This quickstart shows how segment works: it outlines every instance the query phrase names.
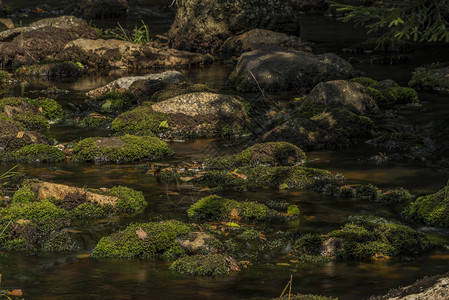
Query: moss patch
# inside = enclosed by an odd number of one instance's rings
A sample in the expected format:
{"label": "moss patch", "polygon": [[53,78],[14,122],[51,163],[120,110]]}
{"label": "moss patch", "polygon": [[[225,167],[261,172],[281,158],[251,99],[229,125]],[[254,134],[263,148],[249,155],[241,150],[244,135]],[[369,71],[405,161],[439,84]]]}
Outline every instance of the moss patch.
{"label": "moss patch", "polygon": [[99,162],[129,162],[139,160],[155,160],[173,154],[167,143],[155,137],[125,135],[125,136],[114,138],[88,138],[81,141],[75,146],[72,153],[74,161],[81,161],[88,162],[92,161]]}
{"label": "moss patch", "polygon": [[156,222],[131,224],[124,230],[106,237],[103,237],[96,246],[91,256],[97,258],[149,258],[158,255],[162,255],[167,251],[176,246],[175,239],[188,233],[191,226],[178,221],[166,221],[158,223]]}
{"label": "moss patch", "polygon": [[165,121],[166,124],[167,119],[165,115],[154,111],[150,106],[140,106],[128,112],[126,112],[118,116],[112,123],[111,130],[123,134],[149,135],[153,135],[158,132],[161,128],[161,124]]}
{"label": "moss patch", "polygon": [[60,150],[55,147],[49,145],[39,144],[33,144],[31,145],[27,145],[12,153],[11,157],[13,161],[32,163],[55,162],[60,162],[65,160],[65,156],[64,152]]}
{"label": "moss patch", "polygon": [[122,93],[118,91],[111,91],[101,96],[93,99],[87,99],[85,103],[90,110],[94,110],[103,113],[110,113],[115,114],[126,111],[128,109],[137,104],[137,101],[130,95],[126,93]]}
{"label": "moss patch", "polygon": [[449,227],[449,187],[447,186],[442,189],[436,193],[425,196],[419,197],[414,201],[404,210],[403,214],[407,217],[419,222],[434,226]]}

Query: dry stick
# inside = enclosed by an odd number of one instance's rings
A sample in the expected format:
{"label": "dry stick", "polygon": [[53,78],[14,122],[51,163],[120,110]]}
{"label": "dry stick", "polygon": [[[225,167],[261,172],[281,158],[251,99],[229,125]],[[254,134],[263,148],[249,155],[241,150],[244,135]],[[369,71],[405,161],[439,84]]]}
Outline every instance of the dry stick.
{"label": "dry stick", "polygon": [[252,77],[256,83],[259,90],[262,94],[265,99],[266,97],[264,90],[261,87],[259,83],[253,73],[251,71],[249,72]]}
{"label": "dry stick", "polygon": [[290,282],[290,286],[289,291],[288,300],[290,300],[291,296],[292,284],[292,280],[293,278],[291,273]]}

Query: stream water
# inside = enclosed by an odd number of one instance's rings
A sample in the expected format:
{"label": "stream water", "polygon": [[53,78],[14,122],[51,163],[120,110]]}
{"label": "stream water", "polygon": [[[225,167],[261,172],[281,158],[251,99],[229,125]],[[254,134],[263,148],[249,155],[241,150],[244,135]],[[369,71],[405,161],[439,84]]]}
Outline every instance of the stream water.
{"label": "stream water", "polygon": [[[86,247],[81,253],[27,256],[0,253],[0,269],[2,288],[24,290],[26,297],[34,299],[249,299],[277,297],[293,273],[293,292],[319,294],[346,299],[360,299],[387,292],[391,288],[412,283],[420,277],[448,272],[449,266],[449,250],[438,250],[411,261],[381,261],[369,263],[329,263],[323,266],[294,269],[277,267],[275,261],[261,264],[223,278],[193,278],[176,276],[168,270],[168,263],[158,260],[151,261],[125,260],[97,260],[86,257],[101,237],[123,228],[131,221],[128,216],[100,220],[93,224],[79,224],[75,227],[83,232],[78,235]],[[144,214],[134,217],[132,221],[152,219],[159,216],[187,220],[186,209],[201,196],[187,188],[161,183],[155,177],[146,176],[134,165],[103,165],[64,163],[65,164],[20,165],[18,170],[30,176],[75,186],[106,187],[122,184],[143,192],[149,205]],[[343,150],[307,153],[312,165],[345,175],[349,184],[372,183],[382,188],[403,186],[415,194],[434,193],[448,182],[449,175],[443,171],[419,161],[393,161],[378,166],[366,160],[378,151],[368,144],[360,144]],[[400,217],[397,210],[384,208],[362,200],[332,198],[311,192],[299,192],[264,189],[257,192],[229,194],[232,199],[264,200],[269,199],[287,201],[298,205],[304,216],[301,221],[279,226],[284,229],[293,228],[306,232],[327,232],[341,227],[351,215],[370,214],[394,218]],[[42,89],[52,86],[67,90],[70,94],[58,96],[57,100],[65,107],[79,107],[85,98],[83,93],[127,74],[120,71],[107,74],[89,74],[80,79],[54,82],[31,81],[12,87],[5,95],[36,97]],[[341,54],[341,50],[363,40],[365,36],[364,31],[332,19],[304,16],[302,27],[303,38],[314,42],[319,46]],[[440,131],[443,139],[448,139],[449,109],[448,98],[432,94],[420,93],[421,107],[400,107],[398,113],[403,124]],[[412,53],[410,63],[398,65],[354,64],[356,68],[375,79],[393,79],[404,85],[408,82],[415,67],[423,64],[447,59],[446,47],[431,47]],[[170,161],[201,161],[211,156],[232,153],[240,149],[225,141],[209,139],[170,144],[177,154]],[[213,88],[221,90],[234,66],[213,65],[181,71],[193,82],[206,83]],[[62,143],[90,136],[106,136],[111,133],[106,129],[82,129],[67,125],[54,125],[47,133]],[[165,18],[144,18],[148,13],[139,6],[140,1],[134,1],[135,13],[122,21],[130,29],[143,18],[156,33],[165,33],[172,21]],[[449,231],[438,230],[429,232],[436,238],[449,242]],[[0,164],[0,174],[12,166]],[[99,27],[112,25],[104,21],[96,21]],[[63,6],[64,1],[46,1]],[[24,7],[30,6],[23,0]]]}

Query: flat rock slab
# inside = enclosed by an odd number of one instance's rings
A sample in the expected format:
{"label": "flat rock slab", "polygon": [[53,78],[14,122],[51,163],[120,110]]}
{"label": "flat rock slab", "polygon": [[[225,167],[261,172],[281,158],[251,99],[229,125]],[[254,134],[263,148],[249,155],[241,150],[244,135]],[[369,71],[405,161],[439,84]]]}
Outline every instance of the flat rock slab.
{"label": "flat rock slab", "polygon": [[58,199],[62,199],[66,198],[69,194],[81,194],[85,195],[86,202],[98,203],[96,204],[104,205],[108,204],[114,206],[119,199],[118,197],[110,196],[103,195],[87,191],[81,188],[73,187],[61,184],[57,184],[48,182],[42,182],[32,186],[37,192],[37,199],[42,200],[51,197]]}
{"label": "flat rock slab", "polygon": [[118,91],[123,92],[129,89],[132,84],[137,81],[144,80],[158,80],[169,83],[177,83],[185,81],[185,77],[180,72],[174,71],[165,71],[167,72],[153,74],[149,74],[141,76],[124,77],[113,81],[106,85],[96,89],[89,91],[86,95],[91,98],[95,98],[112,91]]}

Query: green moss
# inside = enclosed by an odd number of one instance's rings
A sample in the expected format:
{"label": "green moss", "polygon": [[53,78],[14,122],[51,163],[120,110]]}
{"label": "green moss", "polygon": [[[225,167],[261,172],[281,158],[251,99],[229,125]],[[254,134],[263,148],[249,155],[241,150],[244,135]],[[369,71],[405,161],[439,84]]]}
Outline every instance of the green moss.
{"label": "green moss", "polygon": [[167,143],[155,137],[126,135],[115,138],[88,138],[81,141],[75,146],[72,153],[74,161],[79,161],[90,162],[88,161],[105,162],[111,161],[120,162],[129,162],[139,160],[153,160],[174,154],[173,152]]}
{"label": "green moss", "polygon": [[30,203],[36,201],[36,196],[34,192],[28,186],[24,186],[15,192],[13,198],[12,203]]}
{"label": "green moss", "polygon": [[191,218],[199,220],[224,221],[239,217],[245,220],[262,220],[266,219],[269,211],[268,206],[254,202],[240,202],[233,200],[220,197],[215,195],[211,195],[201,199],[190,207],[187,212],[188,216]]}
{"label": "green moss", "polygon": [[382,149],[408,154],[411,152],[419,150],[425,147],[424,137],[419,135],[412,134],[400,132],[393,133],[386,133],[375,139],[374,140],[376,146]]}
{"label": "green moss", "polygon": [[86,104],[89,108],[89,109],[97,111],[101,113],[117,113],[125,111],[138,103],[131,95],[117,91],[110,91],[103,95],[94,99],[90,99],[86,100]]}
{"label": "green moss", "polygon": [[403,214],[407,217],[419,222],[434,226],[449,227],[449,187],[447,186],[442,189],[436,193],[425,196],[419,197],[414,201],[404,210]]}
{"label": "green moss", "polygon": [[129,213],[143,212],[143,211],[148,204],[145,199],[142,192],[126,187],[122,186],[116,186],[112,188],[105,191],[97,190],[93,190],[99,194],[103,194],[105,195],[118,197],[120,199],[116,203],[115,207],[118,212]]}
{"label": "green moss", "polygon": [[310,235],[306,235],[301,238],[294,244],[293,248],[299,252],[300,254],[313,255],[320,255],[322,243],[324,239],[323,237],[317,234],[308,234]]}
{"label": "green moss", "polygon": [[211,92],[212,90],[205,84],[194,84],[185,82],[183,83],[177,83],[169,84],[163,89],[154,93],[151,97],[151,101],[158,102],[166,100],[180,95],[197,92]]}
{"label": "green moss", "polygon": [[36,162],[40,163],[45,162],[59,162],[65,160],[65,156],[64,152],[60,150],[55,147],[49,145],[39,144],[32,144],[23,147],[13,153],[13,156],[16,161],[31,163],[35,163]]}
{"label": "green moss", "polygon": [[412,78],[408,84],[412,88],[424,90],[430,90],[438,88],[446,89],[446,92],[449,88],[449,82],[443,78],[445,77],[439,77],[432,74],[431,70],[427,70],[423,68],[417,69]]}
{"label": "green moss", "polygon": [[398,188],[398,189],[391,190],[381,193],[377,199],[377,201],[384,204],[401,203],[407,202],[411,200],[412,198],[411,194],[410,193],[407,189],[402,188]]}
{"label": "green moss", "polygon": [[161,255],[176,245],[175,241],[177,237],[187,234],[190,230],[190,226],[181,222],[173,221],[142,223],[131,224],[124,230],[106,237],[103,237],[96,246],[91,256],[97,258],[149,258],[156,255]]}
{"label": "green moss", "polygon": [[83,220],[92,219],[97,219],[106,217],[112,213],[114,212],[114,208],[110,205],[100,205],[96,203],[83,203],[73,209],[74,218]]}
{"label": "green moss", "polygon": [[380,87],[379,84],[379,82],[373,79],[366,77],[357,77],[352,79],[349,81],[359,83],[366,87],[371,87],[377,89]]}
{"label": "green moss", "polygon": [[378,255],[396,257],[400,258],[417,256],[426,252],[435,247],[425,235],[414,230],[407,226],[398,224],[388,223],[373,223],[366,220],[362,222],[348,223],[340,230],[334,231],[329,233],[329,238],[334,238],[341,241],[341,247],[337,248],[335,255],[337,259],[346,260],[366,260]]}
{"label": "green moss", "polygon": [[49,120],[54,121],[58,121],[63,119],[64,117],[64,113],[62,107],[58,102],[54,100],[49,98],[39,99],[33,99],[25,98],[24,100],[29,103],[37,107],[42,110],[42,115],[48,119]]}
{"label": "green moss", "polygon": [[128,112],[126,112],[118,116],[112,123],[111,130],[123,134],[130,133],[128,134],[145,135],[153,135],[160,130],[160,123],[167,120],[165,115],[154,111],[150,106],[140,106]]}
{"label": "green moss", "polygon": [[245,166],[254,167],[262,165],[268,165],[272,166],[283,165],[290,165],[299,164],[305,161],[306,157],[305,153],[298,147],[286,142],[269,142],[267,143],[262,143],[249,147],[238,154],[214,159],[206,160],[204,165],[208,168],[219,169],[232,169]]}
{"label": "green moss", "polygon": [[406,104],[418,104],[419,102],[418,95],[416,91],[410,88],[406,87],[392,87],[385,89],[383,92],[385,96],[387,99],[389,105]]}
{"label": "green moss", "polygon": [[6,87],[11,80],[11,78],[7,72],[5,71],[0,70],[0,88],[2,88]]}
{"label": "green moss", "polygon": [[220,254],[210,254],[206,255],[199,255],[187,256],[179,259],[173,263],[169,268],[179,274],[185,274],[193,276],[213,276],[227,274],[231,272],[231,263],[227,256]]}
{"label": "green moss", "polygon": [[[50,127],[47,119],[40,112],[38,107],[28,102],[31,99],[23,98],[9,97],[0,99],[0,111],[4,112],[5,106],[11,106],[16,108],[12,114],[11,119],[15,122],[20,124],[24,128],[30,130],[40,130],[45,129]],[[3,119],[9,119],[4,113],[3,115]]]}
{"label": "green moss", "polygon": [[356,193],[356,197],[364,199],[377,200],[380,194],[380,190],[375,186],[371,184],[366,184],[368,185],[361,185],[357,187],[355,191]]}
{"label": "green moss", "polygon": [[72,235],[67,232],[61,231],[56,231],[51,233],[42,241],[42,245],[41,250],[44,252],[72,252],[78,250],[80,247],[78,243],[72,236]]}

